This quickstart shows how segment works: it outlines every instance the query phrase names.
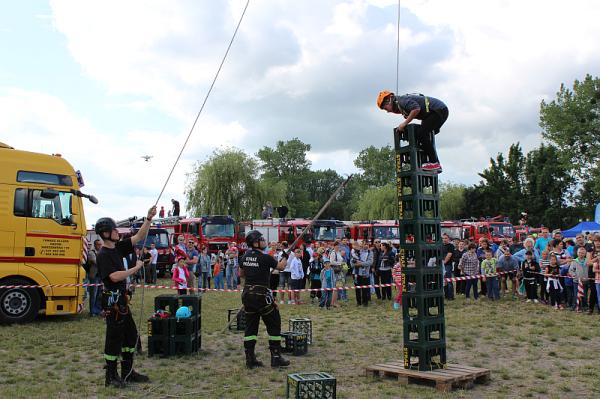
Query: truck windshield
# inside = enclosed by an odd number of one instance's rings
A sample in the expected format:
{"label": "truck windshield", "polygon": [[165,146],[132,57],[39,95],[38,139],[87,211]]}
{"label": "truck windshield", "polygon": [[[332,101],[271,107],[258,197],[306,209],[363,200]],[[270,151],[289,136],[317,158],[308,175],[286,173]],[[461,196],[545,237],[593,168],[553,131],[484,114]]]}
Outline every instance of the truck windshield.
{"label": "truck windshield", "polygon": [[463,239],[462,235],[463,231],[462,227],[457,226],[451,227],[446,227],[442,226],[441,229],[442,234],[447,234],[450,238],[451,239]]}
{"label": "truck windshield", "polygon": [[490,225],[491,229],[491,234],[493,237],[506,238],[510,237],[514,238],[515,234],[513,226],[508,224],[492,224]]}
{"label": "truck windshield", "polygon": [[[156,249],[161,249],[168,248],[169,244],[168,233],[165,231],[153,231],[151,230],[148,234],[144,246],[149,247],[154,242]],[[141,247],[140,243],[136,246]]]}
{"label": "truck windshield", "polygon": [[204,236],[209,238],[214,237],[227,237],[234,238],[234,224],[208,224],[204,223],[202,227]]}
{"label": "truck windshield", "polygon": [[314,239],[318,241],[334,241],[336,238],[336,230],[338,230],[334,227],[326,226],[315,226],[313,227],[314,231]]}
{"label": "truck windshield", "polygon": [[155,245],[157,249],[162,248],[167,248],[169,245],[169,235],[165,232],[155,233],[149,232],[148,237],[147,236],[145,246],[150,248],[150,244],[154,244]]}
{"label": "truck windshield", "polygon": [[381,239],[399,239],[399,235],[398,228],[389,226],[385,227],[381,226],[383,227],[374,227],[374,238]]}

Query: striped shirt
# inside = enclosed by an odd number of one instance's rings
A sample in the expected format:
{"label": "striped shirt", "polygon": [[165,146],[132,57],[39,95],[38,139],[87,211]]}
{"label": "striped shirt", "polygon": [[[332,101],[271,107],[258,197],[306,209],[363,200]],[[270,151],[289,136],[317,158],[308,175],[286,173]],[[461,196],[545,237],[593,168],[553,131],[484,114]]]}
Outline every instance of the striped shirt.
{"label": "striped shirt", "polygon": [[464,275],[475,275],[479,274],[479,261],[476,253],[472,253],[468,251],[463,254],[459,263],[462,268]]}

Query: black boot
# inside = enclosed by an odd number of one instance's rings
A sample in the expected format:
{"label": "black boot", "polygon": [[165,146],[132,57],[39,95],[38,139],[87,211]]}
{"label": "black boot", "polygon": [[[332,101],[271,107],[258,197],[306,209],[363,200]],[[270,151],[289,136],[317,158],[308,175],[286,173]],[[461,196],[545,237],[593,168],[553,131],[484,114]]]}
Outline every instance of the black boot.
{"label": "black boot", "polygon": [[131,359],[121,360],[121,374],[123,382],[127,382],[142,383],[149,382],[149,377],[145,375],[136,372],[133,368],[133,360]]}
{"label": "black boot", "polygon": [[246,367],[250,369],[252,369],[258,367],[263,367],[263,363],[257,360],[254,349],[253,348],[251,349],[245,349],[246,361]]}
{"label": "black boot", "polygon": [[271,367],[275,368],[278,367],[286,367],[290,365],[290,362],[281,355],[281,352],[279,347],[272,347],[271,349],[270,347],[271,357]]}
{"label": "black boot", "polygon": [[118,388],[122,388],[125,386],[122,380],[119,376],[117,370],[117,364],[116,360],[111,361],[107,360],[106,363],[107,363],[106,367],[105,376],[105,386],[108,387],[110,386]]}

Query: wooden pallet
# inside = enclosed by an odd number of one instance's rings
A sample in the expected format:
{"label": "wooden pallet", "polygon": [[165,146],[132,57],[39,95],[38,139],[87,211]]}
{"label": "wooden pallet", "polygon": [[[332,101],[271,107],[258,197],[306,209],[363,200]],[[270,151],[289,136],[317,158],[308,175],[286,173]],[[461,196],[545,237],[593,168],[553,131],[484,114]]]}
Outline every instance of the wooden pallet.
{"label": "wooden pallet", "polygon": [[406,385],[410,383],[419,383],[429,385],[434,385],[438,391],[449,392],[454,388],[471,389],[475,383],[487,383],[490,378],[490,370],[488,369],[451,364],[447,364],[447,368],[430,371],[422,371],[405,369],[403,363],[399,362],[391,362],[383,364],[377,364],[366,368],[366,376],[379,377],[379,376],[396,378],[401,384]]}

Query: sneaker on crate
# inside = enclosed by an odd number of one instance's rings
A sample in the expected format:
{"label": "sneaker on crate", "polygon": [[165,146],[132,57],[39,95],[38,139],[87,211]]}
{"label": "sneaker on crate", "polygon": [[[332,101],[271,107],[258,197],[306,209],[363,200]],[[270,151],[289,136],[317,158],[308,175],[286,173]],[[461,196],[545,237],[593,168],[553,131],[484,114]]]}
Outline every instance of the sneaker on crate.
{"label": "sneaker on crate", "polygon": [[442,168],[440,164],[441,163],[435,162],[437,163],[425,163],[422,165],[422,169],[424,170],[431,171],[440,171],[441,173]]}

